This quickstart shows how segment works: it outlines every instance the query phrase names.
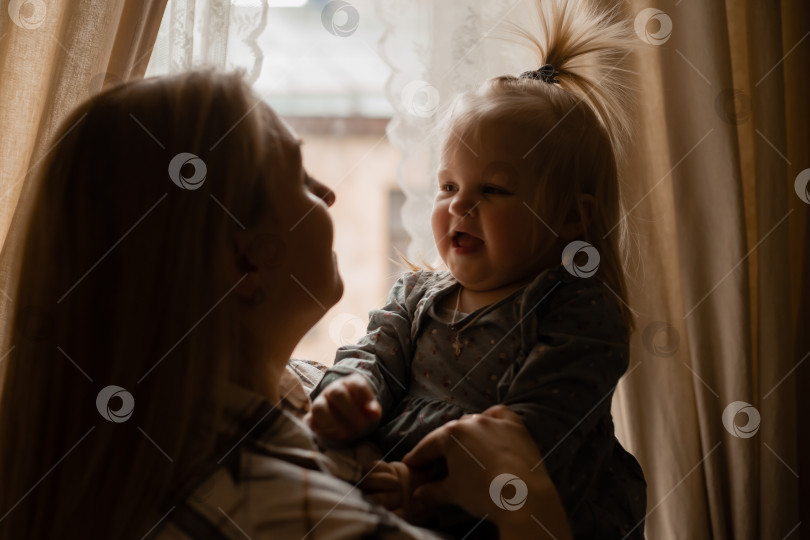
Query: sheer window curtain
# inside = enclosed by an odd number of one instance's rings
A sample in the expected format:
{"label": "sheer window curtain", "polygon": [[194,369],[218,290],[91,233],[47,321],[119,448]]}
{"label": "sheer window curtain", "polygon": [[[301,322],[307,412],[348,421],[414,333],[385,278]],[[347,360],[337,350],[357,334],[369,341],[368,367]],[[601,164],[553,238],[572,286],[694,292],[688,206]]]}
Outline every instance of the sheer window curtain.
{"label": "sheer window curtain", "polygon": [[[807,86],[810,57],[810,7],[799,0],[779,2],[606,1],[621,8],[633,22],[638,38],[634,61],[638,75],[639,97],[635,142],[623,172],[623,195],[638,250],[637,264],[630,269],[631,307],[636,311],[638,327],[631,342],[631,365],[617,391],[614,408],[619,438],[642,462],[648,481],[647,538],[808,538],[810,527],[800,524],[800,488],[803,513],[808,515],[807,398],[796,390],[809,381],[810,340],[806,331],[810,290],[806,282],[810,260],[807,247],[810,164],[807,99],[799,96]],[[380,9],[391,28],[380,49],[394,70],[387,91],[398,112],[388,129],[391,140],[404,154],[398,178],[408,197],[403,218],[414,240],[410,255],[418,260],[432,247],[428,218],[437,148],[424,146],[425,135],[453,94],[496,74],[517,73],[536,66],[521,62],[520,50],[486,38],[504,18],[517,16],[528,1],[410,2],[379,0]]]}
{"label": "sheer window curtain", "polygon": [[146,75],[178,73],[197,67],[209,66],[224,69],[243,69],[247,82],[255,83],[261,72],[265,53],[256,43],[258,36],[265,30],[268,14],[268,0],[241,1],[227,0],[168,0],[166,14],[161,23]]}

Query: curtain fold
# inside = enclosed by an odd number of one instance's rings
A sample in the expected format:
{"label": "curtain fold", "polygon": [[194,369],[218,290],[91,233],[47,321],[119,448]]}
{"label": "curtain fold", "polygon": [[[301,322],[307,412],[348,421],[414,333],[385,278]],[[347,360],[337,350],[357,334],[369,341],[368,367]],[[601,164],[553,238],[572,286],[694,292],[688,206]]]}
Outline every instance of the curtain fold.
{"label": "curtain fold", "polygon": [[[49,150],[47,145],[60,122],[72,108],[107,83],[142,76],[159,26],[166,0],[107,2],[99,0],[83,2],[29,0],[24,2],[14,0],[9,3],[9,17],[0,14],[0,64],[3,76],[0,80],[0,150],[2,157],[0,184],[3,189],[0,210],[0,243],[5,236],[29,169],[40,161]],[[16,20],[10,14],[16,9],[19,16]]]}

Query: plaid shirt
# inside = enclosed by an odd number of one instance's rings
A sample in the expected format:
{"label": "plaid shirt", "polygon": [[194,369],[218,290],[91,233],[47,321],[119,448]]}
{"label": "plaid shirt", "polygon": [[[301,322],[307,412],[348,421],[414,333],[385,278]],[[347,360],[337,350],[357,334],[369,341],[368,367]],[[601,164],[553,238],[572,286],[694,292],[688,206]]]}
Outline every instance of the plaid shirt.
{"label": "plaid shirt", "polygon": [[[227,393],[227,415],[221,431],[233,445],[189,497],[169,510],[157,538],[162,540],[195,538],[216,539],[280,539],[309,540],[359,538],[393,539],[442,538],[432,532],[412,526],[386,510],[365,500],[359,490],[336,476],[358,480],[360,473],[357,464],[331,457],[320,450],[307,427],[292,412],[271,406],[262,396],[232,384]],[[308,402],[297,401],[305,390],[292,384],[285,392],[287,405],[299,410],[308,406]]]}

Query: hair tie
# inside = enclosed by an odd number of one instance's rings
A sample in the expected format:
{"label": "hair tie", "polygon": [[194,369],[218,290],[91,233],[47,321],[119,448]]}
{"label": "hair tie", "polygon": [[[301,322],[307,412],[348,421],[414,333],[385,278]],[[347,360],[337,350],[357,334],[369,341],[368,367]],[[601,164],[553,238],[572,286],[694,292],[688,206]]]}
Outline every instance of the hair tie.
{"label": "hair tie", "polygon": [[555,83],[559,84],[560,80],[556,78],[560,73],[550,64],[546,64],[535,70],[531,71],[527,71],[521,74],[519,78],[529,78],[535,80],[541,80],[547,83]]}

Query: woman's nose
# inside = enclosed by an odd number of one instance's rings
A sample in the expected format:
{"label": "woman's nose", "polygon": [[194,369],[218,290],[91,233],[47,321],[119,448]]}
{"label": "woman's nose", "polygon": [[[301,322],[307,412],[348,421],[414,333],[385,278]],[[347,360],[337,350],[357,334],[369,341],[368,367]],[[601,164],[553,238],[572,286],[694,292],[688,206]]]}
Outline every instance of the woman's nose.
{"label": "woman's nose", "polygon": [[312,193],[321,199],[326,205],[331,207],[334,203],[336,199],[335,193],[326,186],[313,178],[309,177],[309,188]]}
{"label": "woman's nose", "polygon": [[467,194],[469,192],[463,192],[459,191],[454,196],[449,208],[451,214],[460,217],[466,217],[473,214],[479,202]]}

